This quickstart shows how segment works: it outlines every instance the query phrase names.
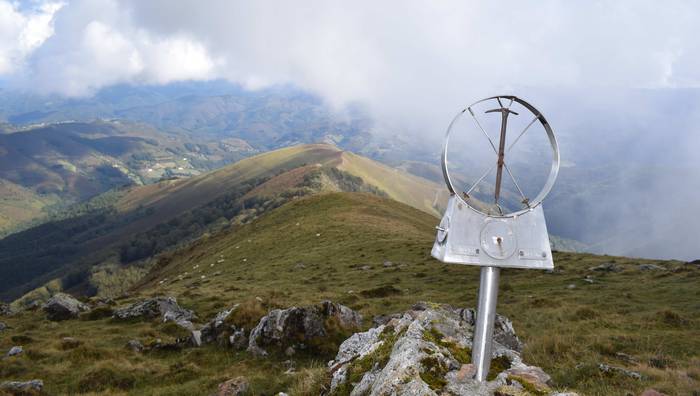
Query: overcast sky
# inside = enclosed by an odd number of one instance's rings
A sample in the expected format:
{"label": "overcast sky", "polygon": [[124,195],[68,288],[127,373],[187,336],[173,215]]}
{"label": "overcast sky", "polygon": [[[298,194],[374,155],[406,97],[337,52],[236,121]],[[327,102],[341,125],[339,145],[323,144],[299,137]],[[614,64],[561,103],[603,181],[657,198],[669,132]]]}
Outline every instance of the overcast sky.
{"label": "overcast sky", "polygon": [[514,1],[510,2],[428,1],[262,1],[126,0],[14,1],[0,0],[0,73],[6,80],[38,91],[83,97],[114,83],[164,83],[181,80],[225,78],[252,88],[287,82],[319,94],[334,105],[359,101],[381,112],[399,112],[445,104],[515,87],[576,87],[639,88],[696,87],[700,84],[700,41],[698,37],[700,7],[693,1]]}
{"label": "overcast sky", "polygon": [[[697,131],[700,113],[700,6],[696,1],[450,1],[335,1],[123,0],[14,1],[0,0],[0,80],[8,87],[81,98],[113,84],[166,84],[174,81],[224,79],[254,89],[286,83],[314,93],[336,108],[358,103],[369,111],[377,123],[386,123],[388,129],[438,141],[453,114],[476,99],[501,93],[521,95],[543,110],[561,138],[563,159],[572,162],[587,160],[607,167],[633,159],[648,165],[674,166],[694,170],[695,182],[671,177],[616,191],[621,200],[605,204],[618,205],[629,197],[652,197],[673,214],[700,211],[700,135]],[[656,229],[681,229],[663,214],[653,224]],[[633,208],[619,227],[633,229],[640,210]],[[699,220],[687,232],[700,232]]]}

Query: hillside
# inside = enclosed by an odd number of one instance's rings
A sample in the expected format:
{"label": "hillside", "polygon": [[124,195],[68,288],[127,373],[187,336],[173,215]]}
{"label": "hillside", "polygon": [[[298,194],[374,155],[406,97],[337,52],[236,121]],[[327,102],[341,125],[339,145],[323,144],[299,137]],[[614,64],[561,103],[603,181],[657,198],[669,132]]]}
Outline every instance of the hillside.
{"label": "hillside", "polygon": [[164,181],[144,186],[136,186],[97,197],[56,216],[53,221],[10,236],[0,241],[0,297],[14,298],[57,277],[67,280],[65,287],[82,288],[81,293],[98,292],[86,284],[91,268],[96,265],[133,264],[213,230],[246,223],[263,213],[297,197],[323,191],[364,191],[386,196],[415,206],[436,216],[447,195],[439,185],[328,145],[319,144],[290,147],[248,158],[212,172],[185,179]]}
{"label": "hillside", "polygon": [[[422,211],[371,193],[322,193],[296,200],[270,211],[238,229],[223,230],[158,257],[157,263],[127,297],[116,298],[118,306],[147,296],[174,295],[182,306],[195,310],[202,324],[223,309],[242,302],[246,308],[243,320],[252,324],[270,308],[317,303],[325,298],[340,302],[364,314],[367,327],[373,315],[403,311],[417,301],[424,300],[464,307],[475,305],[479,268],[442,264],[429,257],[436,218]],[[652,387],[668,394],[689,394],[700,386],[697,351],[699,343],[697,300],[700,269],[696,264],[555,252],[555,272],[503,270],[500,287],[499,312],[511,318],[526,346],[522,358],[552,373],[555,389],[572,389],[586,395],[624,395]],[[0,339],[0,351],[22,342],[27,352],[6,362],[0,370],[0,379],[42,378],[50,395],[74,391],[129,392],[141,394],[208,394],[224,379],[242,375],[250,380],[252,394],[272,394],[283,391],[299,395],[325,381],[327,355],[301,353],[291,358],[282,353],[255,359],[246,352],[214,345],[139,354],[123,348],[131,338],[148,344],[159,338],[166,340],[178,333],[170,326],[158,322],[118,322],[98,315],[55,323],[46,322],[41,311],[30,311],[2,319],[8,323],[7,336]],[[597,368],[600,362],[641,372],[641,381],[619,374],[604,374]],[[65,347],[61,337],[76,337],[81,344],[77,348]],[[591,269],[601,265],[609,270]]]}
{"label": "hillside", "polygon": [[10,183],[17,186],[12,192],[29,201],[20,212],[7,195],[3,194],[0,203],[0,214],[7,219],[0,224],[0,235],[5,234],[30,221],[55,212],[71,204],[85,200],[117,187],[152,183],[164,178],[185,177],[199,174],[235,161],[254,153],[254,149],[239,139],[227,138],[211,139],[193,139],[185,135],[168,134],[144,124],[114,121],[97,121],[89,123],[64,122],[20,129],[6,134],[0,134],[0,181],[5,189]]}

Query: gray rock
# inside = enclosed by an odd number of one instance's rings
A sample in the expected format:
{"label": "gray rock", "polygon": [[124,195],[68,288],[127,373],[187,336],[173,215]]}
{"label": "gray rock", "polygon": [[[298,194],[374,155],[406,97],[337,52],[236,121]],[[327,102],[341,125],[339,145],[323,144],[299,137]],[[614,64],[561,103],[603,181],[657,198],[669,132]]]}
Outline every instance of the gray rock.
{"label": "gray rock", "polygon": [[179,306],[175,297],[156,297],[141,301],[115,311],[113,317],[118,320],[141,319],[151,319],[161,317],[164,322],[172,321],[184,328],[191,331],[195,329],[191,321],[197,318],[193,311],[185,309]]}
{"label": "gray rock", "polygon": [[8,357],[11,356],[15,356],[23,353],[23,347],[21,346],[14,346],[8,351],[7,355]]}
{"label": "gray rock", "polygon": [[248,338],[245,333],[246,332],[242,329],[238,330],[235,330],[229,338],[229,343],[234,349],[238,350],[242,350],[247,348],[248,344]]}
{"label": "gray rock", "polygon": [[304,349],[307,342],[313,339],[327,336],[325,324],[328,319],[335,319],[339,328],[354,329],[361,327],[362,319],[360,314],[345,306],[328,301],[324,301],[319,306],[301,307],[293,307],[282,310],[278,309],[272,311],[262,318],[258,324],[251,332],[249,338],[248,351],[256,355],[263,356],[268,355],[263,347],[272,346],[283,348],[291,346],[297,349]]}
{"label": "gray rock", "polygon": [[0,316],[10,316],[14,313],[13,312],[9,304],[4,303],[0,303]]}
{"label": "gray rock", "polygon": [[639,266],[638,264],[638,269],[642,271],[657,271],[657,270],[661,271],[665,271],[667,269],[663,267],[658,265],[652,264],[640,264]]}
{"label": "gray rock", "polygon": [[617,358],[629,364],[636,364],[639,362],[637,358],[628,354],[621,352],[617,352],[615,355]]}
{"label": "gray rock", "polygon": [[[342,387],[353,395],[436,395],[443,394],[466,395],[491,395],[505,387],[522,387],[521,381],[545,393],[551,392],[547,384],[549,376],[538,367],[526,365],[522,360],[519,352],[506,344],[522,349],[522,344],[516,337],[510,321],[504,317],[499,317],[495,332],[508,335],[500,338],[504,343],[495,338],[493,356],[505,361],[503,370],[494,380],[480,383],[473,380],[474,366],[468,363],[472,343],[474,312],[470,309],[455,309],[449,306],[422,303],[417,304],[399,318],[392,319],[386,324],[372,328],[366,332],[356,333],[342,343],[336,356],[328,365],[331,378],[330,391],[331,395]],[[437,378],[444,382],[444,387],[435,381],[426,382],[427,377]],[[358,367],[369,367],[366,371],[357,373]],[[350,373],[356,379],[354,383],[348,383]],[[360,358],[363,366],[354,365]]]}
{"label": "gray rock", "polygon": [[232,308],[219,312],[212,320],[207,323],[200,329],[201,333],[201,341],[205,344],[214,342],[223,338],[225,341],[226,336],[235,332],[236,330],[235,326],[230,326],[225,323],[226,319],[240,306],[236,303]]}
{"label": "gray rock", "polygon": [[217,392],[213,395],[218,396],[237,396],[245,394],[249,388],[249,384],[246,378],[242,377],[237,377],[237,378],[229,380],[219,384]]}
{"label": "gray rock", "polygon": [[383,264],[384,267],[386,268],[393,267],[393,263],[390,261],[385,261]]}
{"label": "gray rock", "polygon": [[0,390],[6,391],[10,393],[14,393],[23,394],[29,392],[41,392],[43,388],[43,381],[39,379],[36,379],[22,382],[20,381],[7,381],[0,384]]}
{"label": "gray rock", "polygon": [[144,345],[138,340],[133,339],[129,341],[128,341],[126,345],[126,347],[134,352],[142,352],[144,349]]}
{"label": "gray rock", "polygon": [[195,330],[191,332],[191,339],[190,341],[193,346],[198,347],[202,346],[202,332],[199,330]]}
{"label": "gray rock", "polygon": [[7,326],[4,322],[0,322],[0,331],[4,331],[7,327]]}
{"label": "gray rock", "polygon": [[592,271],[607,272],[618,272],[622,269],[620,267],[614,263],[607,262],[609,263],[604,263],[597,266],[591,267],[588,269]]}
{"label": "gray rock", "polygon": [[394,314],[389,314],[377,315],[373,317],[373,324],[375,327],[386,324],[393,319],[399,319],[402,315],[403,314],[396,313]]}
{"label": "gray rock", "polygon": [[618,374],[626,376],[634,379],[641,380],[643,376],[638,372],[634,371],[625,369],[620,367],[612,366],[602,363],[598,365],[600,371],[607,374]]}
{"label": "gray rock", "polygon": [[88,306],[69,295],[64,293],[57,293],[50,298],[42,307],[47,315],[47,319],[54,321],[68,320],[69,319],[77,318],[81,312],[90,310]]}
{"label": "gray rock", "polygon": [[[521,340],[520,341],[516,334],[512,322],[507,318],[497,313],[494,328],[494,334],[493,336],[494,340],[509,348],[521,353],[524,346]],[[467,323],[474,327],[476,320],[476,314],[474,309],[468,308],[464,309],[460,309],[455,312]]]}

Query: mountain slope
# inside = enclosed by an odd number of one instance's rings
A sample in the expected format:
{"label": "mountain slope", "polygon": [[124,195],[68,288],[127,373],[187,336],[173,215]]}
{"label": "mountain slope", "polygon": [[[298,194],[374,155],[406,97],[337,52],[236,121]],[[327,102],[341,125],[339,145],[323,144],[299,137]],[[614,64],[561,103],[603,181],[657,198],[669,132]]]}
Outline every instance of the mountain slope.
{"label": "mountain slope", "polygon": [[11,133],[0,134],[0,182],[12,183],[26,190],[24,195],[35,200],[35,211],[19,213],[13,210],[12,205],[0,200],[0,213],[9,220],[4,224],[0,224],[0,235],[13,230],[12,226],[34,219],[49,212],[45,202],[50,202],[59,207],[82,201],[116,187],[151,183],[163,178],[179,177],[196,175],[252,154],[252,147],[228,138],[195,140],[183,135],[168,134],[145,125],[127,122],[107,121],[97,121],[88,123],[66,122],[17,130]]}
{"label": "mountain slope", "polygon": [[[12,235],[0,241],[0,297],[15,297],[56,277],[75,279],[67,287],[84,286],[91,267],[100,264],[131,264],[199,236],[209,231],[248,222],[261,214],[298,197],[324,191],[364,191],[386,196],[410,204],[436,216],[445,196],[440,186],[328,145],[318,144],[291,147],[259,155],[209,173],[186,179],[164,181],[149,185],[132,187],[72,208],[71,214],[62,216],[55,221]],[[364,177],[381,185],[374,185]],[[72,276],[65,275],[69,268]]]}
{"label": "mountain slope", "polygon": [[[292,202],[274,210],[235,232],[223,232],[161,257],[159,264],[133,291],[142,295],[175,295],[191,307],[210,316],[226,305],[259,297],[269,304],[284,306],[311,304],[326,299],[342,302],[368,316],[399,312],[419,300],[450,303],[456,306],[475,306],[479,274],[479,267],[441,264],[429,256],[434,237],[436,218],[406,205],[374,195],[351,193],[332,193],[312,196]],[[700,269],[697,265],[584,254],[554,252],[556,271],[552,273],[532,270],[502,270],[499,312],[511,318],[526,344],[524,356],[554,375],[554,383],[559,389],[574,388],[585,394],[623,395],[631,390],[637,393],[648,387],[655,387],[671,394],[680,394],[698,384],[697,379],[682,384],[674,379],[700,362],[692,352],[700,349],[700,334],[692,325],[700,320],[694,299],[686,297],[698,293],[697,279]],[[625,376],[605,376],[598,373],[599,362],[625,367],[624,354],[631,355],[643,363],[631,365],[630,369],[643,372],[647,379],[641,382]],[[673,362],[674,367],[663,370],[653,366],[660,357]],[[605,263],[615,265],[614,273],[590,269]],[[657,265],[656,269],[642,269],[649,264]]]}

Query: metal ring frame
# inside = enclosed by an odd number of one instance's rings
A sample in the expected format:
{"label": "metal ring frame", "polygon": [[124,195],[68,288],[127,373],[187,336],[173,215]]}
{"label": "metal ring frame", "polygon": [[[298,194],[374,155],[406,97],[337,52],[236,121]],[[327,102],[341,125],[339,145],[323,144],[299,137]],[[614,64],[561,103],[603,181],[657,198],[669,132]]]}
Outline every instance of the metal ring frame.
{"label": "metal ring frame", "polygon": [[[558,175],[560,164],[560,157],[558,145],[556,138],[551,127],[543,115],[533,106],[527,102],[515,96],[507,95],[500,95],[483,99],[473,103],[456,115],[449,125],[446,133],[442,156],[442,169],[444,178],[450,193],[455,195],[466,205],[471,209],[488,217],[501,218],[514,218],[530,211],[542,203],[544,199],[552,189]],[[514,142],[510,147],[511,148],[536,120],[539,120],[545,130],[549,140],[554,157],[553,159],[548,178],[543,187],[534,200],[529,203],[528,207],[520,210],[500,215],[494,215],[485,213],[471,205],[456,192],[450,177],[447,165],[447,151],[449,142],[449,138],[454,124],[465,112],[469,111],[474,116],[471,109],[474,105],[491,100],[496,100],[500,103],[501,99],[509,100],[520,104],[534,114],[535,118]],[[474,184],[473,188],[481,181],[479,180]]]}

